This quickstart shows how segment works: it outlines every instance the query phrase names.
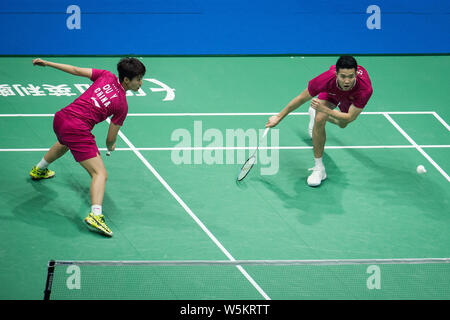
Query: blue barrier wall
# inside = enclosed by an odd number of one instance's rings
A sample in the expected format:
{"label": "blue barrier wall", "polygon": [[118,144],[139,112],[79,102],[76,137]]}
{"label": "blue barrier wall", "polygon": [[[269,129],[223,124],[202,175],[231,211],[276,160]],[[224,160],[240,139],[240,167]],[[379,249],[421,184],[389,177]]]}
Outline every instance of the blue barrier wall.
{"label": "blue barrier wall", "polygon": [[0,0],[0,27],[2,31],[0,46],[0,55],[23,55],[124,55],[129,54],[148,55],[257,54],[340,54],[345,53],[366,54],[450,53],[450,0],[361,0],[319,1],[289,0],[261,0],[257,1],[235,0],[143,0],[126,1],[116,0],[105,1],[67,0],[20,1]]}

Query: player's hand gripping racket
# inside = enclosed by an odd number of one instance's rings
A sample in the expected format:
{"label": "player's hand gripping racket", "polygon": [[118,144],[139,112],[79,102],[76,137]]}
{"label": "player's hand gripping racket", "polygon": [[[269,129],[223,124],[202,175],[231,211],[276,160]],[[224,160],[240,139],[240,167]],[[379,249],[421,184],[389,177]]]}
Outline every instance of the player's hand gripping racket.
{"label": "player's hand gripping racket", "polygon": [[107,148],[106,156],[110,156],[112,151],[116,150],[115,149],[115,142],[111,148],[113,150],[109,150],[109,148]]}
{"label": "player's hand gripping racket", "polygon": [[266,128],[262,136],[256,149],[243,165],[238,175],[237,180],[238,181],[240,181],[244,179],[250,171],[253,166],[256,162],[256,155],[260,145],[270,128]]}

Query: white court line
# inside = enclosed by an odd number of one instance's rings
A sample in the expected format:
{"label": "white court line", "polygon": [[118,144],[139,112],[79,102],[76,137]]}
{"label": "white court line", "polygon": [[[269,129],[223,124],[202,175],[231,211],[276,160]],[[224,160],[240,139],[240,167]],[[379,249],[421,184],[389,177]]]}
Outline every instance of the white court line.
{"label": "white court line", "polygon": [[45,152],[49,150],[49,148],[17,148],[13,149],[0,149],[0,152]]}
{"label": "white court line", "polygon": [[[132,116],[177,116],[175,117],[182,116],[262,116],[275,115],[280,112],[265,112],[263,113],[131,113],[127,115]],[[408,112],[387,112],[387,113],[392,114],[432,114],[436,112],[431,111],[426,111]],[[362,112],[361,114],[366,115],[384,115],[386,112]],[[292,112],[288,115],[300,115],[304,116],[308,115],[309,117],[309,112]]]}
{"label": "white court line", "polygon": [[386,113],[384,115],[393,126],[412,144],[429,162],[446,178],[448,182],[450,182],[450,178],[446,172],[418,145],[417,144],[390,116]]}
{"label": "white court line", "polygon": [[447,130],[450,131],[450,126],[435,112],[432,113],[440,123],[444,125],[444,128],[445,126]]}
{"label": "white court line", "polygon": [[53,114],[0,114],[0,117],[52,117],[55,115]]}
{"label": "white court line", "polygon": [[[154,117],[163,116],[173,116],[177,117],[182,116],[242,116],[265,116],[278,114],[278,112],[266,112],[264,113],[130,113],[126,116],[150,116],[148,117],[156,116]],[[398,112],[392,111],[394,112],[363,112],[360,114],[367,115],[373,115],[396,114],[432,114],[440,118],[435,111],[412,111],[410,112],[406,111]],[[0,117],[53,117],[55,114],[0,114]],[[289,115],[302,115],[304,116],[309,115],[308,112],[293,112]],[[441,122],[445,123],[441,118]]]}
{"label": "white court line", "polygon": [[[183,208],[208,236],[219,248],[227,257],[231,261],[237,261],[202,222],[193,212],[187,205],[159,174],[153,167],[128,139],[123,133],[124,132],[119,131],[119,135],[122,139],[130,148],[143,163],[153,174]],[[264,291],[246,271],[238,264],[237,268],[245,277],[255,288],[266,300],[271,300],[270,298]],[[110,123],[109,118],[106,122]]]}
{"label": "white court line", "polygon": [[[137,148],[137,150],[144,151],[171,151],[184,150],[188,151],[203,150],[252,150],[256,147],[160,147],[148,148],[142,147],[144,148]],[[416,147],[412,145],[389,145],[385,146],[325,146],[325,149],[411,149]],[[313,146],[260,146],[259,149],[262,150],[304,150],[313,149]],[[420,148],[450,148],[450,145],[424,145]]]}
{"label": "white court line", "polygon": [[[143,147],[139,148],[135,147],[134,149],[128,148],[116,148],[115,151],[135,151],[133,150],[142,151],[180,151],[185,150],[185,151],[208,150],[252,150],[256,147]],[[417,147],[413,145],[388,145],[384,146],[325,146],[325,149],[413,149]],[[262,146],[258,149],[275,150],[305,150],[312,149],[312,146]],[[0,152],[39,152],[48,151],[49,148],[7,148],[3,149],[0,149]],[[450,148],[450,145],[419,145],[420,148]],[[99,148],[99,151],[107,151],[107,148]]]}

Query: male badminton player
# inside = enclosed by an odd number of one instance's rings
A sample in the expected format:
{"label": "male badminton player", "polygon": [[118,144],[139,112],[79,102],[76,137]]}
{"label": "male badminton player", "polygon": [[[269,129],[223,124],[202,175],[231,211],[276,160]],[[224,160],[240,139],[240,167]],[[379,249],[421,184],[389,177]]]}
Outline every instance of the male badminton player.
{"label": "male badminton player", "polygon": [[107,172],[91,131],[96,124],[101,122],[112,116],[107,135],[106,144],[108,151],[113,151],[118,133],[128,113],[128,105],[126,99],[126,90],[138,91],[142,84],[142,78],[146,71],[145,67],[137,58],[124,58],[119,61],[117,67],[119,78],[109,71],[89,68],[83,68],[37,59],[33,59],[33,65],[42,66],[49,66],[74,75],[89,78],[93,83],[85,92],[69,105],[54,114],[53,128],[58,141],[53,145],[38,164],[31,169],[30,176],[35,180],[52,178],[56,173],[47,167],[70,150],[75,160],[88,172],[92,179],[90,187],[91,211],[85,220],[89,228],[111,237],[113,233],[106,224],[102,210],[102,205],[107,177]]}
{"label": "male badminton player", "polygon": [[287,106],[277,115],[270,117],[265,127],[274,127],[285,117],[291,112],[311,99],[312,99],[309,110],[310,119],[308,131],[313,143],[313,147],[315,166],[311,168],[312,172],[307,181],[308,185],[312,187],[319,186],[326,177],[326,171],[322,159],[326,138],[325,125],[327,121],[344,128],[350,123],[356,119],[368,102],[371,96],[373,91],[370,79],[368,73],[362,66],[358,66],[354,57],[350,56],[341,56],[338,60],[336,64],[331,66],[329,70],[321,74],[310,81],[307,88],[299,95],[289,102]]}

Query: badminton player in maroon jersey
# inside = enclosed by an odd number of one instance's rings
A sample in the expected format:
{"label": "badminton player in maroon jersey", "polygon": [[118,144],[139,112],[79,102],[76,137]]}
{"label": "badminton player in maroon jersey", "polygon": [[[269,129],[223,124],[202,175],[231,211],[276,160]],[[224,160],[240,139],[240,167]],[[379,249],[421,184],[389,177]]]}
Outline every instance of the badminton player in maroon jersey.
{"label": "badminton player in maroon jersey", "polygon": [[309,110],[310,119],[308,131],[313,143],[313,147],[315,166],[309,170],[313,171],[307,180],[308,185],[314,187],[319,186],[326,177],[326,171],[322,159],[326,138],[325,126],[327,122],[333,123],[341,128],[345,128],[348,124],[355,120],[369,101],[373,91],[370,79],[368,73],[362,66],[358,66],[357,62],[353,56],[341,56],[338,60],[336,64],[331,66],[328,70],[309,81],[308,87],[299,95],[289,102],[287,106],[278,114],[269,118],[266,127],[274,127],[285,117],[291,112],[312,99]]}
{"label": "badminton player in maroon jersey", "polygon": [[53,129],[58,140],[48,151],[37,165],[32,168],[30,176],[35,180],[52,178],[56,173],[47,167],[70,150],[75,160],[88,172],[92,179],[90,187],[91,211],[84,220],[91,229],[111,237],[113,233],[106,224],[102,210],[102,205],[107,177],[107,173],[101,156],[96,144],[95,138],[91,132],[95,125],[111,117],[111,121],[109,127],[106,140],[107,151],[113,151],[118,133],[128,113],[128,105],[126,99],[126,90],[138,91],[142,84],[142,78],[146,71],[145,67],[137,58],[122,58],[117,66],[119,78],[107,70],[84,68],[37,59],[33,59],[33,65],[42,66],[48,66],[74,75],[88,78],[93,82],[89,88],[72,103],[55,113],[53,124]]}

